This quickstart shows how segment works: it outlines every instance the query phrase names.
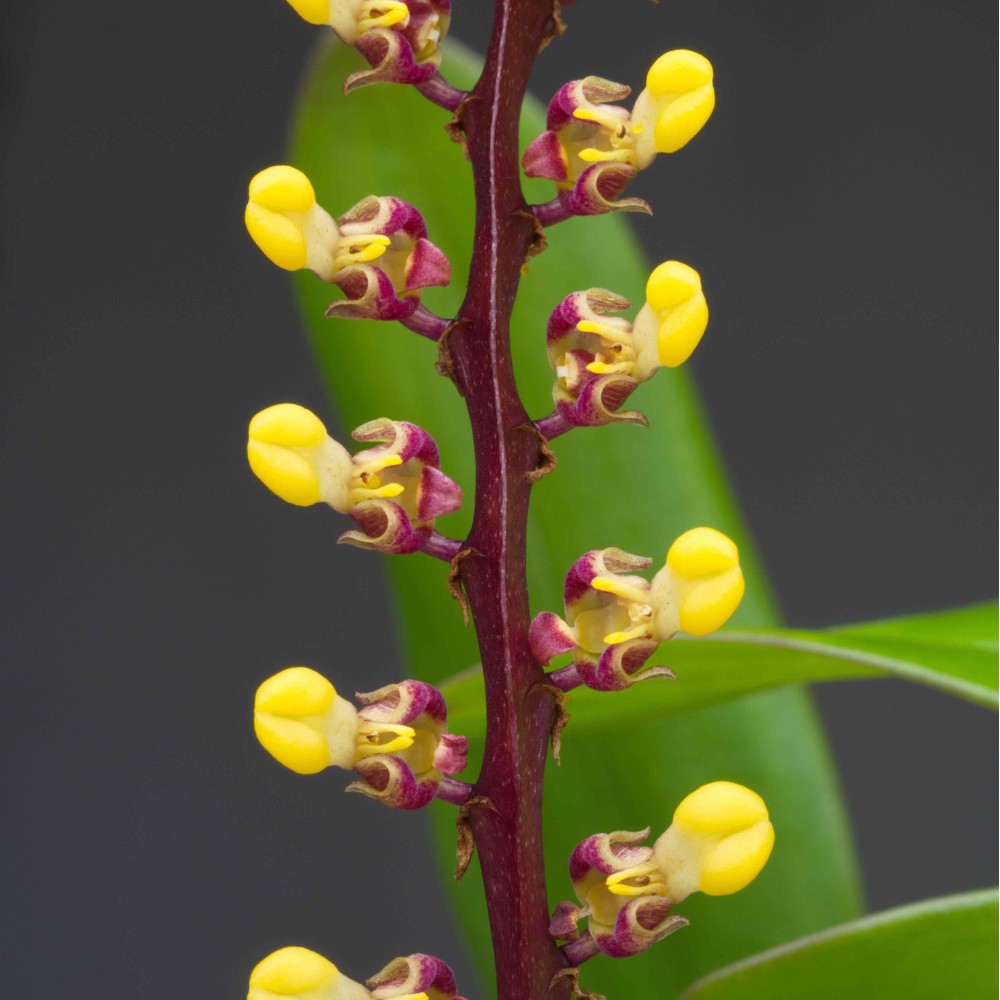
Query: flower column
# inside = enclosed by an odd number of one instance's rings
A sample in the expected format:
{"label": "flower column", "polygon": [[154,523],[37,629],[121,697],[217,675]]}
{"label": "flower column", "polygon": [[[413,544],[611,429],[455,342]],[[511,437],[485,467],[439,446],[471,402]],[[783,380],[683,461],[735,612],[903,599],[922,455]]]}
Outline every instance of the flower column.
{"label": "flower column", "polygon": [[490,722],[483,768],[467,813],[483,869],[497,971],[499,1000],[559,1000],[568,995],[568,987],[549,988],[552,978],[566,963],[546,933],[548,922],[541,835],[542,778],[555,705],[528,645],[529,610],[526,583],[526,529],[531,475],[541,460],[541,447],[517,392],[510,353],[509,322],[522,266],[535,236],[535,222],[528,213],[520,185],[517,126],[529,74],[552,20],[553,0],[498,0],[485,68],[471,99],[458,111],[474,173],[477,213],[468,293],[447,344],[459,388],[467,402],[477,458],[474,523],[467,544],[468,555],[457,564],[478,634],[486,687],[486,712]]}

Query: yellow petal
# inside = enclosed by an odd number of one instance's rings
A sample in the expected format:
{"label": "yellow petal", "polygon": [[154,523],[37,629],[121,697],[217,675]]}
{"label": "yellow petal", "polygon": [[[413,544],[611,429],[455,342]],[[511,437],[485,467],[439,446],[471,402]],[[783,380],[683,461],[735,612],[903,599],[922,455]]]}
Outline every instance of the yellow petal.
{"label": "yellow petal", "polygon": [[276,165],[261,171],[252,178],[249,187],[249,200],[277,212],[290,212],[303,213],[308,211],[316,202],[315,192],[307,176],[301,171],[289,165]]}
{"label": "yellow petal", "polygon": [[260,962],[252,971],[249,982],[250,990],[248,1000],[256,1000],[255,991],[261,991],[291,997],[311,991],[316,991],[332,988],[341,976],[338,969],[330,962],[318,953],[302,947],[292,946],[275,951]]}
{"label": "yellow petal", "polygon": [[697,271],[688,265],[678,261],[670,260],[660,264],[651,273],[646,284],[646,298],[652,309],[659,313],[675,308],[702,291],[701,279]]}
{"label": "yellow petal", "polygon": [[774,829],[769,821],[763,820],[752,827],[724,839],[702,858],[700,889],[707,895],[716,896],[734,893],[746,887],[763,869],[771,853],[774,842]]}
{"label": "yellow petal", "polygon": [[301,455],[284,447],[251,440],[247,443],[247,456],[252,471],[268,489],[287,502],[301,506],[309,506],[316,503],[321,499],[319,479],[312,465]]}
{"label": "yellow petal", "polygon": [[713,83],[713,69],[708,59],[698,53],[684,49],[670,50],[658,58],[652,65],[647,75],[646,85],[651,94],[656,97],[687,92]]}
{"label": "yellow petal", "polygon": [[741,569],[737,566],[724,573],[697,583],[682,595],[679,613],[679,628],[691,636],[705,636],[722,627],[735,611],[742,599],[745,589],[745,582]]}
{"label": "yellow petal", "polygon": [[678,805],[673,817],[673,823],[688,833],[701,835],[714,834],[732,834],[749,828],[768,818],[768,811],[764,800],[755,792],[745,786],[730,781],[715,781],[700,787],[689,795]]}
{"label": "yellow petal", "polygon": [[308,716],[324,714],[336,698],[336,692],[332,684],[324,676],[308,667],[296,666],[283,670],[264,681],[256,691],[254,710],[285,716]]}
{"label": "yellow petal", "polygon": [[719,573],[738,565],[738,551],[734,542],[721,532],[709,527],[698,527],[689,530],[677,538],[668,551],[666,561],[671,570],[678,576],[685,579],[695,579]]}
{"label": "yellow petal", "polygon": [[290,770],[303,775],[319,773],[330,765],[329,751],[326,739],[320,732],[301,721],[263,712],[254,711],[254,730],[260,743],[273,757]]}
{"label": "yellow petal", "polygon": [[713,112],[715,105],[715,89],[710,85],[702,89],[681,95],[670,101],[657,118],[654,133],[654,145],[657,152],[670,153],[675,152],[688,143],[703,127]]}
{"label": "yellow petal", "polygon": [[285,216],[253,202],[248,202],[245,211],[245,223],[249,234],[258,247],[272,263],[286,270],[292,271],[304,268],[307,262],[307,247],[305,238],[301,230]]}
{"label": "yellow petal", "polygon": [[257,413],[251,420],[249,427],[249,437],[257,441],[289,447],[313,447],[318,445],[328,436],[323,422],[311,411],[294,403],[280,403],[267,408]]}

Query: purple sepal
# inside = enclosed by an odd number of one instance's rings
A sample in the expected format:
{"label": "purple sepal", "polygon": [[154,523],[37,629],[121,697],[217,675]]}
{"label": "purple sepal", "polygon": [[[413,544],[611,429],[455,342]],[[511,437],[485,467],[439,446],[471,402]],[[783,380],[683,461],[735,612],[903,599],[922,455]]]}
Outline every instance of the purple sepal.
{"label": "purple sepal", "polygon": [[374,976],[367,980],[366,985],[375,1000],[385,1000],[425,992],[437,1000],[465,1000],[456,993],[457,986],[453,972],[445,962],[430,955],[417,953],[406,957],[396,958]]}
{"label": "purple sepal", "polygon": [[663,897],[648,896],[631,899],[619,910],[613,929],[598,929],[591,919],[589,927],[592,939],[601,952],[613,958],[629,957],[645,950],[658,941],[689,924],[688,918],[670,914],[670,902]]}
{"label": "purple sepal", "polygon": [[564,587],[564,598],[567,615],[572,621],[580,612],[604,606],[614,599],[611,594],[594,590],[590,585],[596,577],[626,576],[629,582],[648,587],[644,578],[630,576],[653,565],[651,559],[631,554],[617,548],[611,547],[606,549],[588,551],[572,565],[566,575]]}
{"label": "purple sepal", "polygon": [[551,612],[542,612],[532,620],[529,630],[529,641],[534,658],[542,665],[547,665],[557,655],[568,652],[576,648],[577,642],[575,633],[560,617]]}
{"label": "purple sepal", "polygon": [[600,288],[592,288],[572,293],[562,300],[551,313],[547,325],[547,343],[552,361],[553,351],[557,355],[565,352],[580,336],[577,326],[581,321],[606,322],[610,325],[620,327],[625,335],[630,332],[632,326],[628,322],[617,318],[605,321],[607,314],[621,312],[631,308],[631,301],[609,290]]}
{"label": "purple sepal", "polygon": [[346,300],[336,300],[327,307],[324,315],[329,318],[397,320],[405,319],[415,311],[419,304],[419,297],[415,295],[398,296],[391,280],[380,268],[370,264],[359,264],[345,267],[334,277],[334,282],[347,296]]}
{"label": "purple sepal", "polygon": [[555,906],[549,926],[549,935],[558,939],[575,938],[578,934],[577,926],[580,920],[588,915],[589,911],[586,907],[582,908],[570,901],[563,901]]}
{"label": "purple sepal", "polygon": [[358,712],[359,717],[374,722],[402,725],[408,725],[425,713],[437,724],[445,724],[447,716],[446,702],[440,691],[432,685],[416,680],[405,680],[399,683],[387,685],[373,692],[358,692],[355,697],[366,706]]}
{"label": "purple sepal", "polygon": [[461,772],[466,767],[468,750],[468,738],[460,735],[445,733],[440,736],[438,746],[434,753],[433,764],[435,769],[446,775],[453,775]]}
{"label": "purple sepal", "polygon": [[449,284],[451,276],[450,264],[444,253],[426,238],[420,237],[417,241],[406,265],[405,276],[405,287],[408,292],[428,287],[441,287]]}
{"label": "purple sepal", "polygon": [[649,861],[653,856],[653,849],[640,843],[650,836],[650,827],[640,831],[619,831],[595,834],[578,843],[571,853],[569,864],[569,874],[574,885],[584,880],[590,872],[597,871],[604,877]]}
{"label": "purple sepal", "polygon": [[349,792],[358,792],[380,801],[389,807],[410,810],[421,808],[429,803],[434,797],[438,782],[436,778],[418,779],[410,767],[395,757],[387,754],[381,754],[359,761],[354,767],[363,779],[351,782],[345,790]]}
{"label": "purple sepal", "polygon": [[[359,442],[376,442],[375,446],[355,457],[376,458],[392,455],[400,459],[401,463],[396,469],[401,472],[408,462],[415,461],[423,465],[437,467],[440,463],[439,451],[433,437],[422,428],[407,421],[397,421],[382,417],[367,422],[352,430],[352,438]],[[401,474],[416,475],[416,469],[410,469]]]}
{"label": "purple sepal", "polygon": [[620,408],[639,384],[637,380],[626,375],[616,374],[593,375],[582,382],[575,396],[557,384],[553,394],[558,413],[569,423],[576,427],[599,426],[615,423],[628,422],[648,427],[648,418],[638,410],[621,410]]}
{"label": "purple sepal", "polygon": [[417,519],[422,522],[432,521],[438,517],[457,511],[463,504],[463,491],[456,483],[434,466],[427,465],[423,468],[417,491]]}
{"label": "purple sepal", "polygon": [[362,530],[348,530],[339,536],[338,543],[390,554],[410,554],[421,551],[431,536],[431,528],[427,526],[414,526],[401,506],[389,500],[373,499],[356,504],[351,510],[350,515]]}
{"label": "purple sepal", "polygon": [[574,656],[574,664],[583,683],[590,688],[601,691],[613,691],[622,690],[638,682],[659,678],[674,678],[674,672],[665,666],[644,667],[659,645],[656,641],[638,638],[609,646],[596,658],[581,650]]}
{"label": "purple sepal", "polygon": [[652,214],[652,209],[648,202],[640,198],[619,198],[622,192],[638,173],[637,168],[627,164],[612,162],[600,162],[587,167],[579,176],[572,189],[560,191],[558,196],[565,209],[572,215],[589,216],[604,214],[614,211],[625,211]]}
{"label": "purple sepal", "polygon": [[[573,80],[563,85],[552,98],[547,109],[546,128],[551,131],[557,132],[571,126],[586,130],[601,128],[595,123],[575,118],[574,112],[579,109],[598,110],[596,106],[626,99],[632,91],[630,87],[595,76],[589,76],[583,79]],[[623,108],[611,107],[600,109],[603,114],[609,114],[620,120],[623,126],[631,119],[629,112]]]}
{"label": "purple sepal", "polygon": [[345,93],[376,83],[392,83],[415,84],[424,82],[436,73],[440,60],[440,55],[422,62],[418,60],[409,41],[398,31],[385,28],[376,28],[365,32],[358,37],[354,44],[368,62],[372,68],[355,72],[348,76],[344,85]]}
{"label": "purple sepal", "polygon": [[529,144],[522,157],[522,167],[527,177],[547,179],[560,183],[569,179],[566,155],[556,133],[547,130]]}

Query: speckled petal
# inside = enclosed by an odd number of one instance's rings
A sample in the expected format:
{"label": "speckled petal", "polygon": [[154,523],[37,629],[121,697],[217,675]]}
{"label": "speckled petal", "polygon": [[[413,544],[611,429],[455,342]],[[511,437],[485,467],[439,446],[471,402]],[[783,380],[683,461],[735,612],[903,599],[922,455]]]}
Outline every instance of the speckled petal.
{"label": "speckled petal", "polygon": [[434,76],[440,62],[440,54],[419,63],[409,41],[399,31],[383,28],[377,28],[365,32],[358,37],[354,44],[373,68],[352,73],[345,82],[344,91],[348,93],[361,87],[379,83],[394,83],[415,84],[424,82]]}
{"label": "speckled petal", "polygon": [[359,718],[375,722],[399,725],[407,725],[424,713],[437,722],[443,724],[447,717],[446,703],[440,691],[432,685],[416,680],[406,680],[399,683],[387,685],[373,692],[358,692],[355,697],[367,707],[359,710]]}
{"label": "speckled petal", "polygon": [[566,156],[556,132],[546,131],[530,143],[522,156],[522,167],[527,177],[547,179],[557,182],[566,182],[569,178]]}
{"label": "speckled petal", "polygon": [[612,933],[592,932],[593,940],[602,953],[614,958],[624,958],[641,952],[668,935],[688,925],[688,919],[682,916],[670,914],[670,902],[660,896],[647,896],[630,900],[619,910]]}
{"label": "speckled petal", "polygon": [[367,981],[366,985],[376,1000],[386,1000],[427,991],[435,1000],[464,1000],[456,994],[457,987],[453,972],[445,962],[433,956],[419,953],[395,959]]}
{"label": "speckled petal", "polygon": [[[591,584],[595,577],[633,574],[648,568],[652,563],[652,559],[631,554],[617,548],[611,547],[606,549],[588,551],[572,565],[566,575],[564,587],[564,598],[567,615],[571,620],[580,612],[605,605],[609,595],[592,589]],[[636,577],[632,582],[648,588],[648,581]]]}
{"label": "speckled petal", "polygon": [[427,522],[458,510],[462,505],[464,495],[461,487],[438,469],[431,465],[427,465],[423,468],[417,490],[417,519],[422,522]]}
{"label": "speckled petal", "polygon": [[361,793],[376,799],[391,807],[410,810],[421,808],[434,798],[438,782],[432,779],[418,780],[409,766],[392,756],[381,754],[359,761],[355,768],[362,779],[351,782],[346,791]]}
{"label": "speckled petal", "polygon": [[658,678],[674,678],[674,673],[669,668],[661,666],[645,667],[646,662],[658,648],[658,642],[641,639],[634,639],[607,647],[596,661],[586,657],[574,657],[574,662],[581,678],[588,687],[602,691],[613,691],[622,690],[641,681]]}
{"label": "speckled petal", "polygon": [[533,619],[529,629],[529,642],[534,656],[540,664],[546,665],[556,656],[573,650],[577,644],[576,635],[567,623],[553,612],[542,612]]}
{"label": "speckled petal", "polygon": [[558,412],[568,422],[578,427],[601,426],[613,423],[628,422],[648,427],[648,419],[640,411],[619,409],[640,383],[630,376],[615,374],[593,376],[582,383],[575,396],[557,386],[554,396]]}
{"label": "speckled petal", "polygon": [[578,933],[578,922],[587,915],[588,910],[570,901],[564,901],[555,906],[549,926],[549,933],[552,937],[560,939],[575,937]]}
{"label": "speckled petal", "polygon": [[560,192],[559,198],[567,211],[574,215],[589,216],[618,211],[639,212],[652,215],[651,206],[645,200],[633,197],[627,198],[619,197],[638,172],[636,168],[626,164],[610,162],[600,162],[592,165],[582,172],[571,190]]}
{"label": "speckled petal", "polygon": [[390,554],[409,554],[422,550],[431,536],[431,528],[426,526],[414,526],[403,508],[390,500],[374,499],[355,504],[349,515],[357,522],[361,530],[350,530],[341,534],[337,542]]}
{"label": "speckled petal", "polygon": [[415,295],[398,296],[390,278],[379,268],[370,264],[357,264],[346,267],[337,273],[333,281],[345,294],[346,300],[336,300],[328,306],[324,316],[331,318],[394,320],[405,319],[415,311],[419,304],[419,297]]}

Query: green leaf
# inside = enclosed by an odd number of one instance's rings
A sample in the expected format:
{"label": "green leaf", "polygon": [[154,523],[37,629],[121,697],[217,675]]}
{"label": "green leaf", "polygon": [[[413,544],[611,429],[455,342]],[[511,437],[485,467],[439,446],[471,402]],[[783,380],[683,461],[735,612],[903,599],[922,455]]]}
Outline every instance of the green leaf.
{"label": "green leaf", "polygon": [[996,890],[987,890],[937,899],[867,917],[785,945],[723,969],[693,984],[683,995],[683,1000],[772,1000],[779,997],[807,997],[811,1000],[842,1000],[846,997],[933,1000],[948,997],[976,1000],[997,996],[996,942],[998,930]]}
{"label": "green leaf", "polygon": [[[678,683],[655,681],[638,685],[613,697],[586,689],[573,692],[571,710],[573,733],[603,729],[627,719],[630,723],[672,716],[767,689],[792,684],[852,678],[894,676],[924,684],[992,708],[997,709],[997,604],[991,603],[948,611],[811,632],[780,629],[725,631],[701,639],[677,638],[662,648],[656,661],[668,664],[678,673]],[[462,732],[482,732],[484,723],[482,674],[477,667],[445,682],[441,687],[447,698],[453,727]]]}
{"label": "green leaf", "polygon": [[[778,852],[750,891],[710,907],[695,902],[687,910],[699,926],[626,963],[594,960],[585,976],[589,988],[639,1000],[675,996],[684,984],[719,965],[858,915],[859,902],[852,849],[826,745],[807,695],[791,688],[676,718],[668,725],[630,725],[618,739],[591,741],[566,734],[563,768],[548,768],[545,817],[548,876],[554,903],[570,892],[565,862],[574,843],[595,831],[666,825],[679,798],[707,780],[726,777],[755,787],[768,801],[782,841],[796,848]],[[555,443],[560,466],[535,489],[529,531],[529,584],[535,610],[560,607],[562,579],[570,563],[588,548],[615,545],[634,552],[662,554],[675,536],[695,524],[711,524],[732,535],[741,546],[749,588],[738,623],[758,627],[774,622],[768,591],[725,484],[688,376],[665,370],[633,397],[653,422],[649,432],[633,426],[575,431]],[[342,80],[360,64],[352,50],[323,46],[309,72],[294,128],[291,162],[307,171],[326,209],[337,215],[367,194],[394,194],[417,205],[427,220],[430,238],[448,254],[455,274],[451,288],[427,291],[426,306],[447,317],[458,311],[467,272],[473,223],[471,174],[460,147],[449,142],[442,127],[448,116],[406,87],[377,87],[343,97]],[[426,427],[439,441],[443,468],[471,493],[474,480],[473,452],[464,405],[450,382],[434,373],[435,346],[395,324],[323,320],[332,290],[306,274],[296,282],[314,347],[345,427],[380,416],[405,418]],[[551,374],[544,355],[544,328],[549,312],[562,297],[576,289],[603,285],[641,302],[648,266],[622,217],[572,220],[551,229],[549,250],[531,262],[514,317],[512,350],[528,412],[541,416],[551,409]],[[478,659],[474,636],[447,592],[442,564],[413,555],[386,560],[411,675],[436,682]],[[489,983],[489,946],[481,888],[472,869],[453,894],[471,945]],[[459,86],[470,86],[478,72],[476,60],[454,45],[446,56],[445,75]],[[444,865],[453,865],[454,813],[440,805],[430,809]],[[462,538],[472,515],[468,509],[439,522],[440,531]],[[542,111],[531,102],[522,129],[523,145],[542,129]],[[529,199],[546,200],[550,186],[535,181],[527,186]]]}

